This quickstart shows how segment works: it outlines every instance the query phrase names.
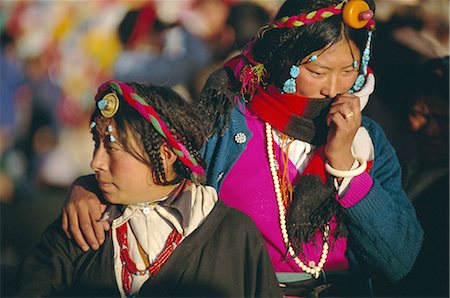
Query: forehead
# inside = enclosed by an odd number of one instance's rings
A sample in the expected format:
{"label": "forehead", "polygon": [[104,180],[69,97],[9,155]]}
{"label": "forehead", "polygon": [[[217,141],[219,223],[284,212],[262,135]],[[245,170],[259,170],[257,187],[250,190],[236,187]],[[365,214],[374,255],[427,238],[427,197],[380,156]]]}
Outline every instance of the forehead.
{"label": "forehead", "polygon": [[351,66],[354,60],[360,61],[360,52],[358,48],[355,43],[349,40],[342,38],[341,40],[334,44],[328,46],[324,48],[312,53],[301,62],[306,62],[309,57],[313,55],[318,56],[318,59],[313,62],[309,63],[310,64],[331,68],[337,68]]}

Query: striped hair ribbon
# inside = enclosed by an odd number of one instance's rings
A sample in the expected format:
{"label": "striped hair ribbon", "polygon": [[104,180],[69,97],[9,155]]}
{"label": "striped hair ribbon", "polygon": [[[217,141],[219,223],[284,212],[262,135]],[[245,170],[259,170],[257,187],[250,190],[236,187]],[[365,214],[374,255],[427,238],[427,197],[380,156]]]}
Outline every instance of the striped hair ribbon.
{"label": "striped hair ribbon", "polygon": [[112,80],[104,83],[99,87],[95,100],[98,101],[102,98],[109,89],[116,91],[124,100],[141,114],[156,130],[161,136],[165,138],[170,145],[172,150],[184,165],[191,169],[192,173],[201,175],[206,174],[204,170],[194,157],[192,156],[184,145],[174,137],[167,126],[162,120],[158,114],[149,103],[148,103],[129,86],[122,82]]}
{"label": "striped hair ribbon", "polygon": [[273,21],[268,25],[272,28],[290,28],[299,27],[305,25],[311,24],[315,22],[321,21],[332,16],[340,14],[342,10],[343,5],[346,0],[336,5],[329,7],[310,12],[306,14],[302,14],[294,16],[286,16],[278,20]]}
{"label": "striped hair ribbon", "polygon": [[358,29],[364,27],[371,31],[375,30],[375,22],[373,19],[373,13],[366,2],[362,0],[354,1],[356,0],[343,0],[343,1],[335,5],[306,13],[298,15],[281,17],[281,19],[275,20],[264,26],[259,30],[258,35],[260,38],[268,29],[291,28],[300,27],[304,25],[308,25],[317,22],[322,21],[330,17],[344,13],[345,14],[344,21],[350,27]]}

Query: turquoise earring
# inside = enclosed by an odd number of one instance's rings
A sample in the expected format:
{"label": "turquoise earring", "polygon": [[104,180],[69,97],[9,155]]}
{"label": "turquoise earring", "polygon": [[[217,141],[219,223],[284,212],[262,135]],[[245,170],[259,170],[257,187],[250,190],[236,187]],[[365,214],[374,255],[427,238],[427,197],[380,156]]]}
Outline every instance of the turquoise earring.
{"label": "turquoise earring", "polygon": [[[370,51],[370,49],[372,37],[372,33],[370,30],[368,33],[368,37],[361,61],[361,65],[360,73],[357,78],[351,90],[349,90],[349,93],[353,93],[360,90],[363,86],[365,82],[365,77],[367,74],[367,69],[370,58],[371,49]],[[357,64],[355,60],[353,66],[355,67]]]}
{"label": "turquoise earring", "polygon": [[300,71],[299,67],[296,65],[292,65],[290,72],[291,78],[290,78],[284,82],[283,89],[284,92],[287,93],[295,93],[296,91],[296,82],[295,80],[298,76],[300,72]]}

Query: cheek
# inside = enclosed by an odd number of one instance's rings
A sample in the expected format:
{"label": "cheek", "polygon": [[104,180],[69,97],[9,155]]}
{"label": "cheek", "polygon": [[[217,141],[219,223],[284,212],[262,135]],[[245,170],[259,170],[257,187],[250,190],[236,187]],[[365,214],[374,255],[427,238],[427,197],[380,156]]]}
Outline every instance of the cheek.
{"label": "cheek", "polygon": [[313,78],[309,76],[302,76],[300,74],[296,81],[296,94],[300,96],[308,97],[309,98],[313,98],[320,97],[320,91],[321,81],[318,79]]}
{"label": "cheek", "polygon": [[122,187],[131,188],[137,185],[141,185],[148,180],[149,172],[148,166],[144,164],[133,158],[123,158],[115,162],[112,160],[110,167],[111,174],[117,179],[116,183],[120,183]]}
{"label": "cheek", "polygon": [[426,121],[425,117],[421,116],[414,116],[410,115],[409,118],[409,123],[412,131],[415,132],[419,130],[426,122]]}
{"label": "cheek", "polygon": [[342,90],[346,92],[352,88],[357,78],[358,74],[356,71],[349,75],[343,75],[340,80],[341,83],[340,90]]}

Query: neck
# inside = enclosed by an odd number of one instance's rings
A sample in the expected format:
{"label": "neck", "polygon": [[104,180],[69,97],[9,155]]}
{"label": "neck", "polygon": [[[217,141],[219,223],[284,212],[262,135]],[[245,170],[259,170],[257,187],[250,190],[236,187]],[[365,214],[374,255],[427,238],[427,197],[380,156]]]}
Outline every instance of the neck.
{"label": "neck", "polygon": [[175,191],[180,185],[180,183],[176,183],[178,184],[172,185],[159,186],[153,193],[150,199],[145,202],[153,202],[158,201],[167,197],[174,193],[175,193]]}

